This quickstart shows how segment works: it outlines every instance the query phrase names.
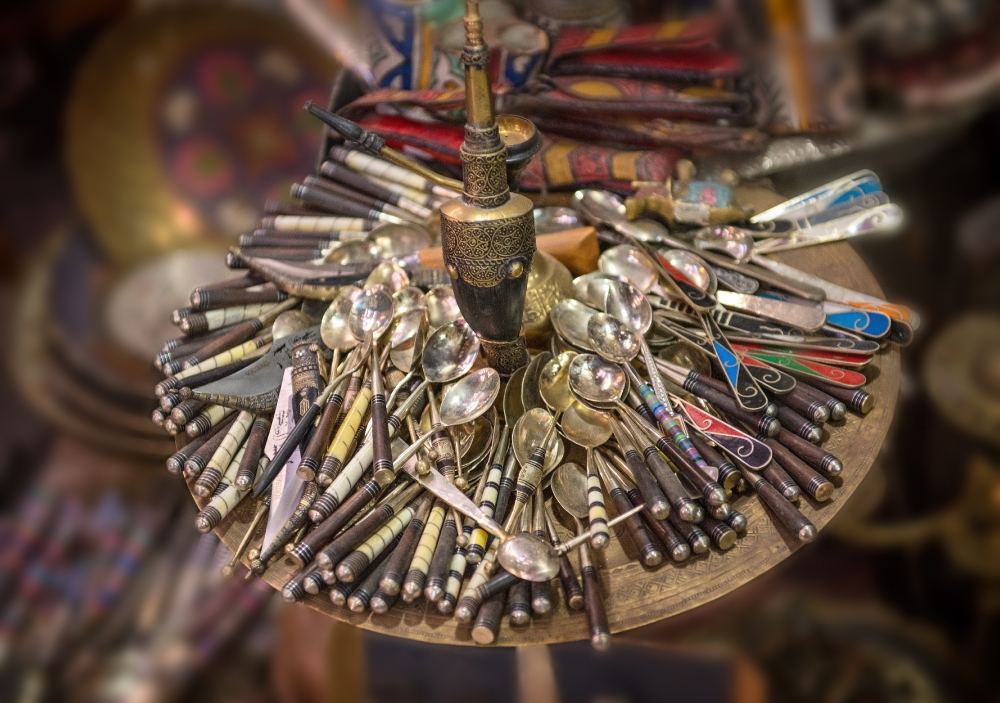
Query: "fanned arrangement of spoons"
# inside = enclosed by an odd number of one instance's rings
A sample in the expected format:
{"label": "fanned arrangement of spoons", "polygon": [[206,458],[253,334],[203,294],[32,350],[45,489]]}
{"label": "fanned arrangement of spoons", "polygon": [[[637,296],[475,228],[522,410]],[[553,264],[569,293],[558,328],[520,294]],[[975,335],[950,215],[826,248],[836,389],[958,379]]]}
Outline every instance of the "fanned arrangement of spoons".
{"label": "fanned arrangement of spoons", "polygon": [[598,269],[573,280],[573,296],[553,304],[551,346],[506,380],[480,360],[478,336],[461,317],[448,285],[413,285],[441,279],[396,260],[266,262],[236,253],[230,258],[249,274],[194,290],[191,309],[176,316],[184,335],[166,344],[158,362],[168,376],[156,388],[165,429],[188,440],[166,463],[169,470],[187,479],[200,508],[196,527],[206,532],[219,526],[242,501],[256,501],[255,515],[235,555],[260,576],[280,562],[296,567],[282,594],[289,602],[320,594],[354,612],[385,613],[397,603],[425,599],[433,609],[467,624],[476,643],[493,643],[505,614],[515,628],[548,616],[560,599],[570,611],[584,611],[593,646],[602,650],[611,642],[598,571],[601,553],[616,538],[649,570],[688,560],[712,550],[728,551],[748,528],[746,516],[732,507],[735,496],[754,493],[785,532],[803,543],[813,539],[817,530],[795,506],[799,500],[831,501],[843,463],[819,445],[849,413],[866,414],[876,400],[864,390],[866,366],[888,343],[907,344],[919,320],[908,309],[833,284],[765,257],[765,253],[852,237],[864,228],[842,229],[846,219],[862,217],[859,200],[881,190],[871,172],[861,172],[787,201],[749,222],[673,232],[652,220],[628,221],[622,199],[601,191],[579,191],[556,218],[536,213],[548,226],[579,226],[579,217],[606,229],[603,238],[620,242],[601,253]]}

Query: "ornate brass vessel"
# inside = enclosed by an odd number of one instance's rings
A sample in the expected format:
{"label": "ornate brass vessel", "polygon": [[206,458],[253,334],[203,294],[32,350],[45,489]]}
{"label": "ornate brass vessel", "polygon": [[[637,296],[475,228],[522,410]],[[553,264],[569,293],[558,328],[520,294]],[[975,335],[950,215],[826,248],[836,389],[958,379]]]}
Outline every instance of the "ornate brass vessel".
{"label": "ornate brass vessel", "polygon": [[483,27],[477,0],[466,0],[466,41],[462,58],[465,70],[467,120],[461,154],[463,165],[462,183],[439,175],[386,146],[382,138],[345,119],[310,105],[306,108],[366,152],[381,156],[438,184],[461,191],[463,195],[443,204],[440,210],[443,255],[461,312],[482,341],[482,350],[489,364],[505,377],[529,361],[521,327],[528,280],[536,247],[532,200],[513,191],[524,168],[541,147],[541,138],[531,121],[512,115],[494,115],[492,90],[487,70],[490,52],[483,39]]}

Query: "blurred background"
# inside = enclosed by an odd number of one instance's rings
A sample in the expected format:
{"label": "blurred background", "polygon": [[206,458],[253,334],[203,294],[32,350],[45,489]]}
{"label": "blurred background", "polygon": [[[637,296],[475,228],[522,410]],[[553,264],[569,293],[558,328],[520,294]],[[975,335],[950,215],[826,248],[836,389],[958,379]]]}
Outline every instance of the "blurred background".
{"label": "blurred background", "polygon": [[[249,1],[6,0],[0,7],[0,310],[3,319],[0,419],[0,700],[9,701],[590,701],[922,701],[1000,700],[994,669],[1000,656],[1000,8],[993,0],[517,0],[484,2],[498,98],[506,110],[531,116],[550,143],[573,139],[615,150],[639,150],[659,179],[684,155],[705,175],[729,168],[746,184],[765,179],[789,196],[860,168],[873,169],[909,221],[901,235],[854,243],[891,300],[910,304],[925,320],[916,341],[903,352],[903,381],[892,430],[869,477],[818,541],[760,579],[709,605],[619,638],[610,654],[596,655],[585,644],[550,647],[554,682],[537,651],[434,647],[361,633],[297,605],[286,606],[264,582],[218,575],[231,555],[213,534],[198,535],[186,487],[162,469],[173,444],[150,420],[157,374],[149,361],[175,331],[168,317],[193,287],[223,274],[223,250],[254,224],[266,200],[287,198],[290,184],[315,169],[324,134],[300,109],[307,99],[340,107],[375,89],[414,90],[461,87],[461,2],[450,0],[259,0]],[[693,18],[705,22],[713,51],[669,66],[656,91],[597,108],[587,86],[567,83],[559,63],[586,62],[558,41],[565,28],[609,28]],[[347,113],[388,130],[412,155],[454,160],[452,144],[417,130],[425,106],[382,92],[379,103],[355,101]],[[541,203],[562,203],[582,178],[534,164],[522,184]]]}

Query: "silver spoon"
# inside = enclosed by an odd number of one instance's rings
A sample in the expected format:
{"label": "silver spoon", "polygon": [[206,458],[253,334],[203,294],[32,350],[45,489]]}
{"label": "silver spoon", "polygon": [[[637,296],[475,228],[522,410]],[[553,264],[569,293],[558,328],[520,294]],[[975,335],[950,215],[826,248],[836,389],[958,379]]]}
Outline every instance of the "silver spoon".
{"label": "silver spoon", "polygon": [[[579,548],[580,563],[584,589],[586,610],[592,645],[597,651],[605,651],[611,645],[611,636],[603,601],[600,595],[598,578],[588,543],[584,541]],[[589,517],[589,507],[587,501],[588,483],[581,467],[573,463],[565,463],[557,469],[551,481],[551,487],[554,498],[574,522],[576,535],[581,536],[585,534],[581,519]]]}
{"label": "silver spoon", "polygon": [[669,236],[668,230],[661,224],[649,219],[630,221],[626,217],[624,200],[616,194],[600,190],[587,189],[575,191],[572,202],[592,224],[604,224],[618,232],[635,238],[641,241],[659,243]]}
{"label": "silver spoon", "polygon": [[441,402],[440,415],[442,424],[449,427],[464,424],[476,419],[491,407],[499,394],[501,384],[499,375],[493,368],[483,368],[464,377],[448,389]]}
{"label": "silver spoon", "polygon": [[643,342],[632,330],[614,316],[604,313],[597,313],[589,319],[587,330],[591,348],[604,358],[617,363],[628,363],[638,355],[641,350]]}
{"label": "silver spoon", "polygon": [[323,315],[320,326],[320,332],[321,338],[326,346],[332,349],[346,350],[352,348],[358,344],[358,339],[349,331],[348,320],[353,303],[362,295],[361,289],[355,286],[346,286],[340,290]]}
{"label": "silver spoon", "polygon": [[550,313],[550,319],[557,334],[568,343],[585,350],[591,350],[587,329],[587,325],[591,316],[596,312],[577,300],[569,299],[564,299],[555,306]]}
{"label": "silver spoon", "polygon": [[623,244],[611,248],[602,253],[599,259],[598,265],[600,272],[613,276],[620,276],[625,278],[642,291],[647,292],[657,283],[658,277],[655,265],[644,251],[629,244]]}

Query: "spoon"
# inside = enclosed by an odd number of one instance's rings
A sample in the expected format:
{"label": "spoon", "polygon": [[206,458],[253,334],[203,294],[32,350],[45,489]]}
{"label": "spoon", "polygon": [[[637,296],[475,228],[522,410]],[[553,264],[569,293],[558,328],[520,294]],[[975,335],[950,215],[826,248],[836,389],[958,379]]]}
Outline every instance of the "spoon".
{"label": "spoon", "polygon": [[298,310],[290,310],[282,313],[276,317],[272,326],[272,339],[276,341],[295,333],[313,327],[315,323],[309,316]]}
{"label": "spoon", "polygon": [[432,246],[431,234],[424,228],[414,224],[397,224],[387,223],[376,228],[369,234],[368,239],[376,246],[378,253],[378,258],[391,259],[405,257]]}
{"label": "spoon", "polygon": [[560,428],[564,437],[570,442],[586,449],[602,445],[609,439],[612,433],[609,419],[606,413],[599,412],[582,403],[574,398],[573,402],[563,413],[560,423]]}
{"label": "spoon", "polygon": [[394,366],[409,374],[413,369],[416,361],[418,361],[422,352],[422,341],[426,336],[426,317],[424,308],[418,308],[396,313],[390,336],[390,359]]}
{"label": "spoon", "polygon": [[550,319],[557,334],[568,343],[583,350],[590,351],[590,342],[586,331],[589,319],[596,312],[577,300],[571,299],[564,299],[555,305],[550,312]]}
{"label": "spoon", "polygon": [[570,363],[577,356],[577,352],[567,351],[552,358],[542,367],[537,378],[538,391],[545,404],[556,414],[563,413],[573,405],[575,400],[568,387],[568,375]]}
{"label": "spoon", "polygon": [[628,379],[622,366],[605,360],[595,354],[580,354],[573,359],[569,369],[568,382],[571,393],[585,404],[601,409],[610,409],[618,405],[628,386]]}
{"label": "spoon", "polygon": [[412,286],[407,286],[397,291],[392,294],[394,305],[394,309],[397,315],[417,309],[426,307],[424,301],[424,293],[419,288]]}
{"label": "spoon", "polygon": [[611,281],[622,279],[624,277],[603,273],[598,271],[582,275],[573,280],[574,294],[575,298],[589,307],[599,310],[603,309],[608,287]]}
{"label": "spoon", "polygon": [[410,282],[409,276],[403,267],[394,261],[382,261],[372,270],[362,287],[366,290],[379,286],[383,287],[390,295],[399,291],[409,286]]}
{"label": "spoon", "polygon": [[349,331],[348,320],[353,303],[362,295],[361,289],[355,286],[344,286],[331,303],[321,319],[320,332],[321,338],[326,346],[332,349],[346,350],[352,348],[358,344],[358,339]]}
{"label": "spoon", "polygon": [[671,267],[681,274],[688,282],[709,295],[714,295],[718,285],[717,279],[713,270],[700,258],[688,251],[674,248],[662,251],[661,255]]}
{"label": "spoon", "polygon": [[[600,594],[598,579],[590,551],[590,545],[585,541],[579,548],[579,552],[586,611],[592,646],[599,651],[604,651],[611,645],[611,636],[603,601]],[[551,487],[554,498],[563,509],[574,521],[576,534],[581,536],[584,532],[580,518],[589,517],[589,507],[587,502],[588,482],[580,466],[574,463],[566,463],[559,467],[552,478]]]}
{"label": "spoon", "polygon": [[559,570],[558,554],[552,546],[529,532],[522,532],[514,536],[485,512],[444,476],[434,470],[420,475],[415,467],[407,466],[403,468],[414,479],[452,508],[475,521],[478,526],[498,539],[500,543],[497,555],[498,562],[509,572],[526,581],[549,581],[557,575]]}
{"label": "spoon", "polygon": [[533,209],[533,214],[536,234],[548,234],[581,227],[582,219],[579,212],[573,208],[558,206],[550,206]]}
{"label": "spoon", "polygon": [[604,313],[595,313],[588,322],[587,331],[591,348],[603,358],[616,363],[628,363],[638,355],[644,343],[633,331],[614,316]]}
{"label": "spoon", "polygon": [[737,263],[744,264],[749,262],[753,253],[754,243],[753,237],[746,230],[729,225],[706,227],[694,233],[693,242],[694,246],[700,249],[720,252],[732,258]]}
{"label": "spoon", "polygon": [[[448,383],[461,377],[469,371],[478,356],[480,345],[479,339],[465,320],[455,320],[441,327],[430,336],[424,348],[422,359],[424,381],[415,392],[422,392],[432,383]],[[439,471],[450,480],[454,480],[458,467],[448,432],[442,424],[436,400],[432,391],[428,391],[427,396],[431,421],[432,447],[437,455],[435,463]]]}
{"label": "spoon", "polygon": [[602,253],[599,259],[598,265],[600,272],[613,276],[624,277],[643,292],[647,292],[657,283],[658,277],[655,265],[644,251],[629,244],[623,244],[611,248]]}
{"label": "spoon", "polygon": [[452,287],[448,285],[439,285],[430,289],[424,297],[424,303],[427,308],[430,329],[435,330],[451,322],[462,319],[462,313],[458,306]]}
{"label": "spoon", "polygon": [[442,424],[449,427],[467,423],[477,418],[489,409],[499,394],[500,386],[500,376],[493,368],[484,368],[466,376],[450,387],[443,397],[440,408],[440,415]]}
{"label": "spoon", "polygon": [[391,296],[382,287],[376,287],[366,291],[354,301],[348,321],[349,327],[353,335],[361,341],[363,346],[371,346],[371,379],[372,397],[370,402],[371,414],[371,430],[374,472],[378,473],[392,470],[393,460],[391,449],[391,435],[388,424],[388,417],[380,359],[376,341],[388,328],[393,318],[393,302]]}
{"label": "spoon", "polygon": [[671,250],[664,254],[672,258],[666,264],[668,273],[676,288],[698,314],[714,355],[739,406],[751,412],[758,411],[767,406],[769,401],[751,374],[742,363],[711,313],[719,303],[712,297],[714,273],[699,257],[687,251]]}
{"label": "spoon", "polygon": [[603,224],[610,227],[616,231],[642,241],[659,243],[669,236],[668,230],[661,224],[649,219],[630,221],[626,217],[624,200],[616,194],[601,190],[586,189],[576,191],[572,198],[574,206],[593,224]]}
{"label": "spoon", "polygon": [[519,463],[524,467],[534,454],[540,447],[545,454],[544,462],[542,468],[543,474],[547,473],[555,467],[564,454],[564,446],[558,434],[553,431],[554,426],[553,417],[545,408],[536,408],[524,412],[514,425],[512,432],[512,448]]}

